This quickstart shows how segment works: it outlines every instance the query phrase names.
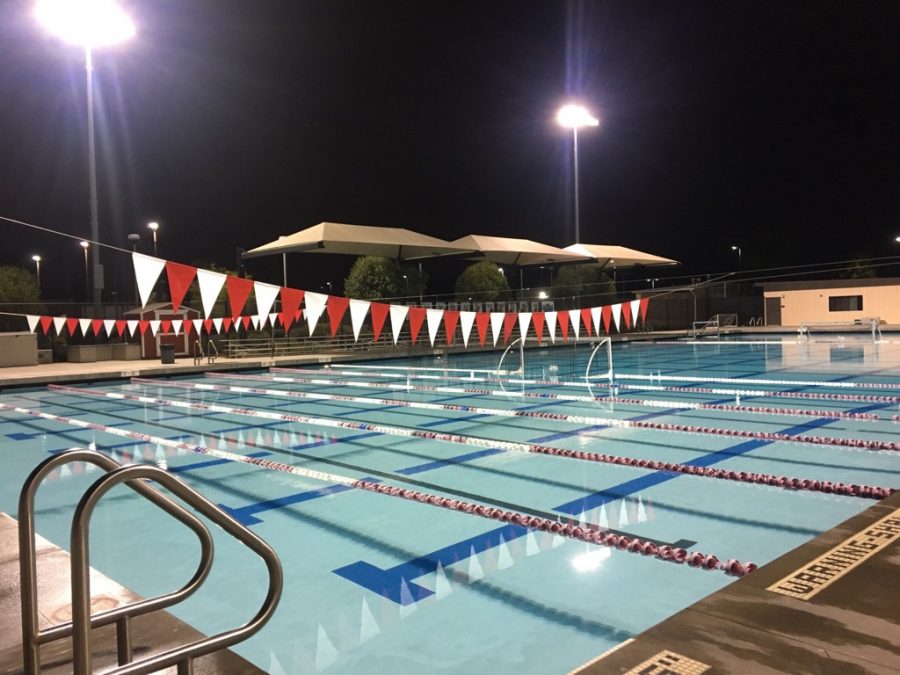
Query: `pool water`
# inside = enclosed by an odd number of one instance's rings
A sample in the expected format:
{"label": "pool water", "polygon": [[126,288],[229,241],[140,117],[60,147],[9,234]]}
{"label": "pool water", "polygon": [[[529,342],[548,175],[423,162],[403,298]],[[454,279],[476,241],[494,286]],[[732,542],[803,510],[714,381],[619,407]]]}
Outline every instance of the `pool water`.
{"label": "pool water", "polygon": [[[234,650],[271,673],[565,673],[735,580],[720,570],[707,571],[396,497],[220,458],[213,450],[256,457],[345,479],[364,478],[447,497],[580,523],[727,559],[764,564],[875,503],[869,499],[737,482],[524,452],[533,445],[785,476],[897,488],[900,481],[896,452],[835,446],[827,439],[854,438],[885,444],[897,441],[900,386],[900,343],[845,336],[802,343],[792,337],[727,341],[617,344],[612,352],[616,387],[597,377],[584,381],[590,346],[531,349],[506,364],[523,370],[498,380],[480,371],[495,368],[500,354],[453,355],[317,369],[188,377],[154,383],[119,381],[62,390],[6,390],[1,402],[154,437],[153,443],[0,410],[0,447],[6,468],[0,492],[0,509],[15,514],[19,488],[30,470],[52,452],[91,445],[121,462],[149,462],[164,466],[250,527],[277,551],[284,565],[285,589],[276,614],[264,630]],[[91,565],[147,597],[180,587],[197,566],[198,546],[180,525],[124,488],[115,488],[98,506],[91,524]],[[203,589],[173,612],[209,635],[249,620],[265,597],[264,565],[217,529],[215,566]],[[52,474],[37,496],[37,532],[66,549],[73,506],[98,473],[77,463]],[[700,427],[700,432],[622,426],[622,422]],[[408,436],[409,429],[454,435],[454,441]],[[170,440],[210,448],[206,454],[172,448]],[[591,376],[607,371],[605,351],[591,364]],[[824,437],[825,443],[793,443],[797,435]],[[748,436],[718,436],[713,429],[737,429]],[[244,411],[210,412],[205,405],[238,407]],[[834,413],[866,414],[873,419],[834,417]],[[240,387],[271,390],[269,394],[239,392]],[[108,398],[123,393],[150,400]]]}

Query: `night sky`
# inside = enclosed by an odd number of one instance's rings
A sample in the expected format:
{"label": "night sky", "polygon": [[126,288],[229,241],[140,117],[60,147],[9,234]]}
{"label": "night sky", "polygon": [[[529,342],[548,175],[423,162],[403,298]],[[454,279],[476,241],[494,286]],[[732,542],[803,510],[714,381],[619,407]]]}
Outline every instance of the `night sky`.
{"label": "night sky", "polygon": [[[900,5],[896,1],[596,2],[329,0],[131,0],[124,3],[139,28],[134,41],[95,54],[101,239],[127,249],[127,233],[140,232],[143,252],[150,252],[147,221],[160,221],[160,256],[179,261],[234,266],[235,246],[251,247],[325,220],[405,227],[448,239],[474,233],[527,237],[562,247],[573,242],[571,134],[554,123],[556,109],[570,98],[585,103],[602,122],[579,135],[582,241],[625,245],[684,261],[681,267],[658,276],[724,271],[737,268],[731,244],[742,246],[744,269],[900,254],[900,97]],[[0,4],[0,158],[0,214],[82,236],[89,234],[84,54],[46,34],[32,17],[32,3],[9,0]],[[0,263],[30,266],[31,253],[41,252],[46,262],[46,297],[75,296],[83,273],[78,244],[3,223]],[[290,285],[314,289],[349,259],[293,255]],[[280,282],[280,257],[248,263],[256,279]],[[127,285],[127,256],[104,253],[106,265]]]}

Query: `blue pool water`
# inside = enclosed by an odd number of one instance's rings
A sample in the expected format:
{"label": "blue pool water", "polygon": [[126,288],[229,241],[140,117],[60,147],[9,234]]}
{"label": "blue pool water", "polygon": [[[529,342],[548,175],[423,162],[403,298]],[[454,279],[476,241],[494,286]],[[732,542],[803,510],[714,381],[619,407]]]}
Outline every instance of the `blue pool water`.
{"label": "blue pool water", "polygon": [[[847,337],[801,343],[792,337],[712,343],[616,344],[613,359],[620,395],[630,402],[543,399],[526,394],[609,395],[606,382],[564,386],[584,375],[589,348],[528,349],[522,375],[549,383],[484,382],[478,370],[496,367],[499,354],[456,355],[377,363],[377,369],[333,367],[316,374],[256,372],[253,380],[219,376],[179,378],[180,388],[116,381],[80,387],[86,391],[6,390],[0,402],[103,425],[352,478],[366,477],[404,487],[511,509],[565,517],[729,559],[766,563],[873,504],[871,500],[762,486],[504,450],[490,443],[508,441],[739,470],[890,487],[900,487],[900,465],[894,452],[614,426],[610,420],[646,421],[787,434],[893,441],[898,437],[898,403],[866,400],[863,396],[900,397],[900,343]],[[0,441],[5,477],[0,488],[0,509],[15,514],[18,491],[28,472],[49,453],[90,444],[120,461],[152,462],[168,468],[272,544],[285,566],[285,592],[272,622],[235,650],[271,673],[564,673],[731,582],[733,578],[411,501],[97,431],[1,411]],[[91,525],[91,565],[146,596],[178,588],[197,566],[198,546],[179,525],[121,487],[101,501]],[[264,566],[238,544],[218,532],[215,568],[204,588],[173,612],[210,635],[252,617],[265,595]],[[97,474],[77,465],[53,474],[37,496],[37,531],[66,549],[73,505]],[[549,412],[581,418],[576,421],[493,415],[489,413],[198,389],[209,384],[507,410]],[[879,419],[861,420],[715,408],[683,409],[685,403],[736,405],[870,413]],[[397,435],[394,431],[324,426],[320,420],[339,420],[446,433],[486,442],[451,442]],[[214,404],[319,418],[312,423],[203,411],[185,404]],[[87,394],[133,393],[176,403],[164,405]],[[842,400],[779,397],[777,393],[842,394]],[[606,357],[598,355],[591,374],[606,370]],[[754,395],[697,390],[766,390]],[[392,370],[393,366],[452,370]],[[851,383],[873,383],[874,388],[848,388]]]}

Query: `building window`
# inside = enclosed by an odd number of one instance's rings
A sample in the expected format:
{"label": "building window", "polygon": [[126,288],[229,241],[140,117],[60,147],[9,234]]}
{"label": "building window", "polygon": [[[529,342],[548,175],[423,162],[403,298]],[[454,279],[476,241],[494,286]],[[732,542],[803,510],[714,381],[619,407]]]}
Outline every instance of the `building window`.
{"label": "building window", "polygon": [[850,296],[829,296],[829,311],[862,311],[863,307],[863,297],[860,295],[852,295]]}

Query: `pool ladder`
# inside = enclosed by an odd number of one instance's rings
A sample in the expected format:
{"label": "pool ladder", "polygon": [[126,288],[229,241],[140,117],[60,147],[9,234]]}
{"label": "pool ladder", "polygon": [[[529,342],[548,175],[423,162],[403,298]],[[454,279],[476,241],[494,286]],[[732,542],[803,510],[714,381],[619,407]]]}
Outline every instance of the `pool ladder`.
{"label": "pool ladder", "polygon": [[[83,449],[73,449],[50,457],[34,469],[23,486],[19,501],[19,534],[24,673],[36,675],[40,672],[40,646],[46,643],[71,636],[73,644],[72,671],[77,675],[88,675],[92,672],[91,629],[116,623],[118,667],[104,672],[120,674],[150,673],[175,665],[179,675],[188,675],[193,672],[193,659],[233,645],[248,638],[260,630],[272,616],[281,596],[283,576],[280,560],[268,544],[200,494],[158,466],[137,464],[123,466],[99,452]],[[91,608],[89,549],[89,523],[94,508],[103,495],[120,482],[125,484],[194,531],[201,545],[201,558],[193,577],[179,590],[93,614]],[[158,483],[244,544],[263,559],[269,572],[269,585],[263,604],[251,620],[237,628],[134,661],[130,633],[130,621],[134,617],[174,605],[192,595],[205,581],[213,563],[213,542],[209,530],[194,514],[149,484],[148,479]],[[86,490],[75,510],[71,531],[71,574],[72,620],[41,629],[38,624],[36,549],[34,526],[34,498],[40,483],[54,469],[70,462],[86,462],[96,465],[107,472]]]}
{"label": "pool ladder", "polygon": [[207,354],[205,354],[200,343],[199,339],[194,341],[193,350],[193,361],[194,365],[199,365],[203,358],[207,358],[207,363],[211,364],[214,363],[219,354],[214,342],[212,340],[208,341],[208,347],[212,350]]}

